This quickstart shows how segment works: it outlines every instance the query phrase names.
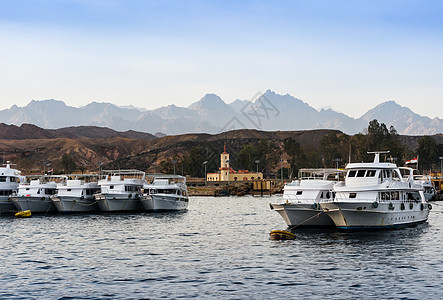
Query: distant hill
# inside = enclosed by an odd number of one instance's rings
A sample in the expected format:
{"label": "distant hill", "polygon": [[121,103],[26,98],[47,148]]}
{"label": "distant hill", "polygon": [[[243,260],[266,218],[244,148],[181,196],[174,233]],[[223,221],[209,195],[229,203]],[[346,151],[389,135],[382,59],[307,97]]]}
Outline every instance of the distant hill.
{"label": "distant hill", "polygon": [[124,138],[150,140],[155,139],[158,137],[148,133],[138,132],[130,130],[125,132],[119,132],[108,128],[93,126],[85,126],[69,127],[58,129],[44,129],[32,124],[23,124],[19,127],[14,125],[8,125],[0,122],[0,139],[13,140],[36,139],[46,139],[65,138],[74,139],[83,138],[106,139],[119,137]]}
{"label": "distant hill", "polygon": [[384,102],[370,110],[361,117],[356,119],[330,109],[324,109],[316,110],[308,104],[288,94],[281,95],[269,90],[252,101],[246,100],[237,100],[228,105],[221,98],[213,94],[206,95],[201,99],[187,107],[179,107],[171,105],[152,110],[145,110],[129,106],[121,107],[108,103],[101,103],[93,102],[80,108],[68,106],[63,101],[53,100],[33,100],[24,107],[13,106],[9,109],[0,111],[0,122],[20,126],[24,124],[33,124],[43,128],[54,129],[77,126],[89,126],[106,127],[120,132],[133,131],[155,134],[173,135],[191,133],[209,133],[213,134],[238,129],[253,129],[269,131],[280,130],[284,131],[322,129],[336,129],[348,134],[361,133],[368,125],[369,121],[376,119],[381,123],[385,123],[389,127],[394,126],[399,134],[410,135],[430,135],[443,133],[443,121],[437,117],[433,119],[416,114],[406,107],[402,107],[393,101]]}
{"label": "distant hill", "polygon": [[[260,140],[265,139],[273,142],[281,148],[286,138],[293,138],[304,148],[318,149],[319,143],[323,136],[330,133],[342,134],[337,130],[326,130],[322,129],[297,131],[263,131],[251,129],[244,129],[228,131],[218,134],[196,133],[191,134],[163,136],[158,138],[149,134],[131,131],[118,132],[108,128],[94,127],[70,127],[53,130],[43,129],[34,125],[24,124],[20,126],[0,124],[0,152],[4,161],[8,160],[19,165],[23,170],[40,169],[43,161],[50,162],[54,169],[60,169],[62,155],[66,153],[70,154],[78,165],[86,169],[97,170],[100,163],[104,168],[117,169],[133,168],[153,172],[154,163],[181,157],[189,152],[195,147],[205,146],[212,149],[213,157],[204,158],[210,161],[207,167],[215,171],[218,167],[219,155],[223,150],[225,142],[234,161],[236,153],[249,143],[257,144]],[[416,149],[421,136],[399,136],[400,140],[411,150]],[[439,144],[443,144],[443,135],[435,135],[434,137]]]}

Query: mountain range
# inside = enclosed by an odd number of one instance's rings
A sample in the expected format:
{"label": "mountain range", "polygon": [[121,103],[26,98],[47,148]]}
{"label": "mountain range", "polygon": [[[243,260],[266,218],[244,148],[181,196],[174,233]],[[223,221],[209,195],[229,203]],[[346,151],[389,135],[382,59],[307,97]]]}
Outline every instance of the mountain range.
{"label": "mountain range", "polygon": [[157,136],[172,135],[191,133],[209,133],[214,134],[239,129],[254,129],[268,131],[280,130],[284,131],[318,129],[336,129],[348,134],[353,134],[361,132],[368,126],[369,121],[376,119],[381,123],[385,123],[387,127],[394,126],[399,134],[408,135],[431,135],[443,132],[443,124],[441,119],[421,116],[393,101],[388,101],[376,106],[357,119],[335,111],[331,109],[323,109],[317,110],[301,100],[288,94],[282,96],[270,90],[259,95],[253,100],[237,100],[229,104],[225,103],[218,95],[208,94],[198,101],[186,107],[181,107],[170,105],[151,110],[136,108],[132,106],[120,107],[113,104],[93,102],[83,107],[77,107],[67,106],[63,101],[55,100],[32,100],[28,105],[21,107],[14,105],[10,108],[0,111],[0,123],[15,125],[30,124],[49,129],[54,129],[77,126],[88,126],[107,127],[116,131],[131,132],[136,131],[153,134]]}

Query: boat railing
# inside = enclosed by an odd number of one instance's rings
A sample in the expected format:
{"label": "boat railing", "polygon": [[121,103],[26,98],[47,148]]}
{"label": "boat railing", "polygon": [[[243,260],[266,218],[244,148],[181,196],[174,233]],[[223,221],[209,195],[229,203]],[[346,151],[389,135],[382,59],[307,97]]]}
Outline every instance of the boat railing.
{"label": "boat railing", "polygon": [[128,169],[126,170],[101,170],[100,174],[100,178],[106,178],[107,180],[111,180],[111,178],[116,176],[120,176],[121,179],[136,179],[145,180],[146,175],[145,172],[139,170],[133,169]]}

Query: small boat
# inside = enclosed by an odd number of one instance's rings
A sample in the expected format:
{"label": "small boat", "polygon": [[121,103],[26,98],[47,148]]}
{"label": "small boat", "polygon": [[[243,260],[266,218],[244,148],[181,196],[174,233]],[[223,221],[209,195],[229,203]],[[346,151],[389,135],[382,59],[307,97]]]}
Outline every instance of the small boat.
{"label": "small boat", "polygon": [[319,202],[324,199],[328,199],[332,197],[332,189],[335,184],[344,178],[345,171],[338,169],[301,169],[299,173],[299,180],[293,181],[285,185],[282,201],[278,203],[270,203],[270,207],[281,215],[289,227],[334,227],[335,225],[328,215],[324,213],[320,206]]}
{"label": "small boat", "polygon": [[29,183],[20,184],[18,188],[18,192],[10,197],[10,198],[18,211],[30,210],[34,213],[43,213],[56,212],[57,210],[50,196],[56,195],[57,184],[63,182],[67,179],[66,176],[60,176],[52,175],[48,176],[46,175],[36,179],[31,179]]}
{"label": "small boat", "polygon": [[145,210],[162,211],[173,211],[186,210],[189,202],[186,181],[186,177],[175,175],[154,175],[152,179],[152,183],[144,185],[144,190],[147,191],[147,195],[151,196],[153,202],[146,201],[142,202],[144,206]]}
{"label": "small boat", "polygon": [[57,194],[52,196],[51,199],[59,212],[68,213],[85,212],[96,211],[100,209],[94,195],[100,192],[100,188],[97,183],[98,175],[92,175],[76,174],[74,175],[67,175],[69,179],[64,183],[57,185]]}
{"label": "small boat", "polygon": [[16,211],[16,207],[10,200],[10,196],[17,193],[19,184],[25,182],[25,177],[21,175],[21,172],[15,169],[11,168],[11,164],[8,160],[3,167],[0,167],[0,215],[6,213],[11,213]]}
{"label": "small boat", "polygon": [[16,213],[15,212],[15,217],[26,218],[26,217],[30,217],[31,216],[31,212],[30,210],[26,210],[24,211],[20,211]]}
{"label": "small boat", "polygon": [[345,181],[333,186],[333,198],[320,201],[321,207],[333,221],[337,228],[346,230],[361,229],[378,229],[400,227],[426,222],[431,206],[425,198],[422,185],[416,183],[410,176],[406,181],[396,164],[385,162],[380,162],[380,154],[386,154],[390,152],[368,152],[376,155],[372,163],[350,163],[346,166],[347,174]]}
{"label": "small boat", "polygon": [[95,195],[100,210],[106,212],[131,211],[141,211],[143,208],[141,201],[143,184],[145,183],[145,173],[138,170],[104,170],[101,175],[105,178],[98,181],[101,191]]}

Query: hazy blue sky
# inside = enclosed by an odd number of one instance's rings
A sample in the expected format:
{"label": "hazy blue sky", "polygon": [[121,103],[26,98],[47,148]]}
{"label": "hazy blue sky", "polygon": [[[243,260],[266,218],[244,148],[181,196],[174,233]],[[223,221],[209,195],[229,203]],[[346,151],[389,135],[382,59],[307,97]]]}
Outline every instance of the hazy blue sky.
{"label": "hazy blue sky", "polygon": [[357,118],[383,101],[392,100],[423,115],[443,118],[443,1],[382,0],[264,1],[221,1],[63,0],[0,0],[0,110],[15,104],[23,107],[33,99],[56,99],[65,101],[68,105],[81,106],[93,101],[110,102],[119,105],[132,105],[150,109],[169,104],[187,106],[209,93],[215,93],[228,103],[238,99],[249,99],[259,92],[269,89],[281,94],[289,93],[317,108],[328,106]]}

